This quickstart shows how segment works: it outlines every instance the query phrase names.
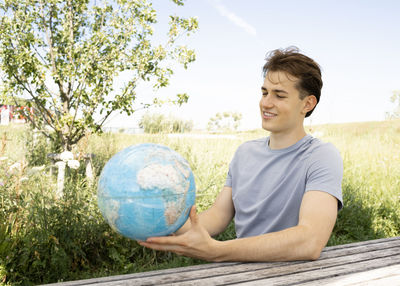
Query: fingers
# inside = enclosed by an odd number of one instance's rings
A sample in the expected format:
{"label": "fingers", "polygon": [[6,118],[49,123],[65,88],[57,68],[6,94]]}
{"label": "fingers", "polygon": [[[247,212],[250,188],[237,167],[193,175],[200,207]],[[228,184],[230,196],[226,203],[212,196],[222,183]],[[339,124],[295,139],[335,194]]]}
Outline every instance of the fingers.
{"label": "fingers", "polygon": [[160,237],[151,237],[146,240],[147,243],[164,244],[179,244],[179,237],[177,236],[164,236]]}
{"label": "fingers", "polygon": [[145,241],[141,241],[139,242],[138,242],[141,246],[149,248],[154,250],[165,251],[171,251],[175,252],[175,250],[176,246],[172,245],[167,245],[155,243],[153,243]]}
{"label": "fingers", "polygon": [[[157,237],[151,237],[146,239],[146,241],[138,241],[139,245],[146,247],[156,250],[168,251],[172,251],[176,253],[181,253],[182,248],[186,248],[188,244],[187,237],[186,233],[182,235],[173,235]],[[192,227],[199,226],[199,219],[196,211],[196,207],[192,205],[189,215]]]}
{"label": "fingers", "polygon": [[153,237],[149,238],[145,241],[137,241],[141,246],[149,248],[154,250],[165,251],[170,251],[179,254],[183,254],[182,250],[185,244],[185,243],[181,242],[179,238],[180,237],[172,236],[165,236],[163,237]]}

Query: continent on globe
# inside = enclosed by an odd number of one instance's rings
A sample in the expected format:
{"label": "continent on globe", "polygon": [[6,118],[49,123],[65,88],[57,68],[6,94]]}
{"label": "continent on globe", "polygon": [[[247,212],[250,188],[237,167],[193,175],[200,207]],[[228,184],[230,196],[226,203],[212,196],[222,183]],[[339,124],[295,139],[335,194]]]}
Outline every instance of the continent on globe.
{"label": "continent on globe", "polygon": [[[181,180],[181,174],[175,166],[181,164],[177,161],[174,167],[171,165],[164,166],[166,165],[155,164],[147,166],[138,172],[137,179],[138,183],[143,190],[151,190],[155,188],[164,189],[162,196],[166,208],[164,214],[166,221],[169,225],[173,224],[177,220],[184,210],[184,196],[175,200],[170,200],[171,193],[167,190],[174,190],[174,194],[186,194],[190,185],[188,180]],[[191,175],[187,173],[184,174],[186,179]]]}
{"label": "continent on globe", "polygon": [[195,204],[195,183],[193,174],[187,161],[176,152],[165,146],[156,144],[147,143],[129,147],[117,153],[105,165],[100,176],[98,187],[98,203],[100,211],[107,222],[118,233],[135,240],[144,240],[148,237],[167,235],[173,233],[183,225],[188,217],[191,206]]}

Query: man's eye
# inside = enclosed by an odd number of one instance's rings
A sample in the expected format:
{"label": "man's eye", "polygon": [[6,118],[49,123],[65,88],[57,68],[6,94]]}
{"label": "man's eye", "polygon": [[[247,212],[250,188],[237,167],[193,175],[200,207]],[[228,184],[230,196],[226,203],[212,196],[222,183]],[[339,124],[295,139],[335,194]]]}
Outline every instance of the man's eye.
{"label": "man's eye", "polygon": [[284,96],[276,95],[278,99],[279,98],[282,99],[286,97]]}

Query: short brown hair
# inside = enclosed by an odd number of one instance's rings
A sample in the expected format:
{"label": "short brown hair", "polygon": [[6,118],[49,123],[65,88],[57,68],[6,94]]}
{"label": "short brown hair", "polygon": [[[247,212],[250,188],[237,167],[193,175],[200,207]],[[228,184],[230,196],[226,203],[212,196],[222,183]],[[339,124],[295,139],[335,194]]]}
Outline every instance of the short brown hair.
{"label": "short brown hair", "polygon": [[[285,49],[277,49],[268,53],[266,57],[266,62],[263,68],[263,75],[266,76],[268,71],[282,71],[299,79],[298,85],[297,87],[300,92],[300,98],[303,99],[309,95],[315,95],[318,104],[321,94],[321,90],[323,85],[320,66],[312,59],[300,53],[298,48],[292,46]],[[310,116],[314,109],[306,113],[306,117]]]}

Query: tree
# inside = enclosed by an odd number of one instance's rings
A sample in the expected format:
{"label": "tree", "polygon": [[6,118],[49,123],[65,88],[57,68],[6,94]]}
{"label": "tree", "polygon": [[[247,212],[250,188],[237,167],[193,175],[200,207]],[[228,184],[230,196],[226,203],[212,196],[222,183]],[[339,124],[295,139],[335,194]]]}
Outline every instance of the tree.
{"label": "tree", "polygon": [[[2,71],[3,83],[1,90],[1,96],[15,99],[19,96],[31,98],[30,104],[36,108],[30,123],[54,142],[58,142],[59,150],[68,150],[89,132],[101,132],[101,127],[113,112],[124,112],[130,115],[138,108],[145,108],[152,104],[137,102],[135,91],[139,83],[147,81],[156,89],[167,86],[173,71],[170,66],[172,62],[178,62],[186,68],[195,58],[194,51],[183,45],[178,45],[178,40],[181,36],[189,35],[198,29],[198,22],[196,18],[184,18],[177,16],[170,16],[169,28],[165,42],[161,44],[151,44],[156,41],[154,31],[157,20],[156,13],[150,0],[116,0],[112,1],[100,0],[93,1],[85,0],[5,0],[0,5],[0,67]],[[115,88],[115,79],[122,73],[128,73],[129,79],[119,83],[120,88]],[[181,104],[188,100],[187,94],[178,94],[174,103]],[[171,0],[177,5],[183,5],[183,0]],[[153,104],[161,104],[162,100],[155,98]]]}
{"label": "tree", "polygon": [[211,117],[208,123],[207,129],[210,131],[228,131],[237,130],[240,124],[240,122],[242,118],[242,114],[238,112],[225,112],[221,113],[217,113],[214,117]]}
{"label": "tree", "polygon": [[400,118],[400,91],[394,91],[393,94],[390,99],[393,104],[394,102],[395,106],[395,107],[393,111],[391,112],[387,112],[386,114],[386,118],[389,119],[396,119]]}

